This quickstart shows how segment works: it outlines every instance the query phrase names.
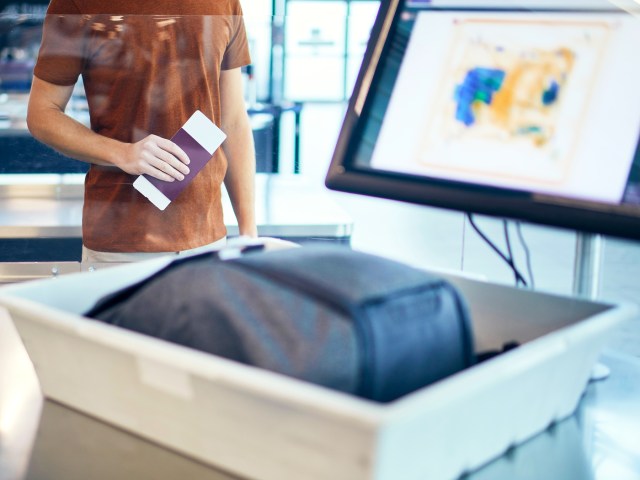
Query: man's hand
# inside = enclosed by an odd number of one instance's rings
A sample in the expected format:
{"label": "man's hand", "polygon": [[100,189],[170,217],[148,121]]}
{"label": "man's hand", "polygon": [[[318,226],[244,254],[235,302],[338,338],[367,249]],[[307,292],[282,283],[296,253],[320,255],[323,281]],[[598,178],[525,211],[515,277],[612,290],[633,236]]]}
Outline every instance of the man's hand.
{"label": "man's hand", "polygon": [[117,166],[127,173],[135,175],[146,174],[158,179],[170,182],[177,180],[183,180],[185,175],[189,173],[187,165],[191,162],[185,152],[177,145],[171,141],[155,135],[150,135],[136,143],[127,145],[126,152],[121,161],[119,161]]}

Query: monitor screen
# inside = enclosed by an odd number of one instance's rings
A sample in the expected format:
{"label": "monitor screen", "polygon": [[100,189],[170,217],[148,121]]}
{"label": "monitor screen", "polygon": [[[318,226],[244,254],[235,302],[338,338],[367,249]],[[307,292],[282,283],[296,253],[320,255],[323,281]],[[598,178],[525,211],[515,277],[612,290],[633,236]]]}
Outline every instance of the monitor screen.
{"label": "monitor screen", "polygon": [[528,1],[392,0],[383,2],[337,144],[326,182],[329,188],[466,211],[513,218],[586,231],[640,239],[640,54],[640,5],[618,0]]}

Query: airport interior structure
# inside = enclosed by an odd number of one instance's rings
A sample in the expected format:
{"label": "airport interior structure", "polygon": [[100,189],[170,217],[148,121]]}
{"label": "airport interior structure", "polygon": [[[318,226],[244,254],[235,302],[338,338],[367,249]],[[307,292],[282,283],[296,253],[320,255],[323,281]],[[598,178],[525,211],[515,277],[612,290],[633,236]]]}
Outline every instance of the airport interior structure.
{"label": "airport interior structure", "polygon": [[[183,5],[208,3],[185,0],[173,11],[169,1],[131,13],[122,1],[96,14],[83,0],[11,0],[0,3],[0,480],[83,479],[427,480],[494,479],[640,480],[640,56],[640,2],[628,0],[228,0],[234,12],[196,15]],[[211,62],[219,75],[236,72],[255,151],[255,239],[244,235],[235,187],[229,174],[219,192],[226,244],[117,262],[85,258],[90,190],[125,191],[114,211],[143,208],[155,218],[202,217],[179,200],[200,176],[218,174],[220,157],[233,163],[231,130],[208,148],[223,120],[184,112],[176,88],[189,89],[185,97],[221,103],[222,118],[230,103],[216,98],[225,83],[209,97],[192,92],[210,87],[198,73]],[[126,174],[119,168],[81,159],[34,136],[32,89],[37,75],[56,63],[80,73],[73,85],[56,85],[67,94],[62,112],[84,130],[131,129],[131,144],[180,117],[183,133],[193,172],[173,197],[163,181],[141,172],[102,186],[92,183],[90,170]],[[135,86],[145,95],[124,107],[112,92]],[[107,231],[120,220],[103,203],[98,228]],[[103,123],[109,107],[126,113],[115,125]],[[251,61],[233,64],[246,47]],[[147,43],[134,41],[142,31],[152,36]],[[166,221],[167,239],[179,227]]]}

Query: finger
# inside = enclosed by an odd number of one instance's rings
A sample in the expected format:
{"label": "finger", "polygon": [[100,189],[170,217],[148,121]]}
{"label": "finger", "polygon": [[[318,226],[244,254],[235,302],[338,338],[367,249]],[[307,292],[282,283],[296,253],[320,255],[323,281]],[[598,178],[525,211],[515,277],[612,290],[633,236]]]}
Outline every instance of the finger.
{"label": "finger", "polygon": [[180,168],[187,169],[187,174],[189,169],[183,164],[166,152],[160,156],[165,155],[171,158],[166,160],[157,156],[151,156],[148,160],[148,165],[154,168],[158,171],[173,178],[173,179],[182,180],[184,179],[184,174],[175,168],[172,163],[176,165]]}
{"label": "finger", "polygon": [[[155,145],[150,148],[149,155],[149,162],[156,167],[167,173],[171,174],[171,171],[177,171],[184,175],[188,174],[190,170],[186,165],[170,153]],[[170,169],[163,167],[157,163],[159,161],[163,162],[172,168]]]}
{"label": "finger", "polygon": [[143,172],[141,172],[157,179],[162,180],[168,182],[172,182],[176,180],[175,178],[171,176],[159,169],[148,163],[145,163],[144,167],[142,168]]}
{"label": "finger", "polygon": [[184,164],[187,165],[191,162],[188,156],[180,146],[173,142],[164,138],[158,137],[157,141],[157,145],[164,150],[170,153]]}

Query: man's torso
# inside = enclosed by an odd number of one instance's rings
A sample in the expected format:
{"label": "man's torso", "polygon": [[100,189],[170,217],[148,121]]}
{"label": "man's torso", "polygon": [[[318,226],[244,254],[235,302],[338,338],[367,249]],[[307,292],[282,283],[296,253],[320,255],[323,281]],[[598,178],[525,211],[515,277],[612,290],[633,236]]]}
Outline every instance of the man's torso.
{"label": "man's torso", "polygon": [[[91,128],[98,133],[125,142],[137,142],[152,133],[169,139],[196,110],[201,110],[216,123],[220,124],[219,80],[221,69],[238,67],[249,62],[238,2],[176,1],[133,2],[129,1],[52,0],[49,10],[48,22],[35,75],[53,83],[68,84],[81,73],[91,113]],[[212,242],[226,235],[222,214],[220,187],[226,171],[226,159],[219,148],[212,160],[165,211],[159,211],[131,186],[135,178],[116,168],[92,166],[86,178],[83,220],[83,242],[90,248],[101,251],[171,251],[192,248]]]}

